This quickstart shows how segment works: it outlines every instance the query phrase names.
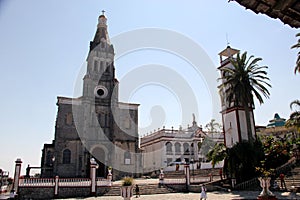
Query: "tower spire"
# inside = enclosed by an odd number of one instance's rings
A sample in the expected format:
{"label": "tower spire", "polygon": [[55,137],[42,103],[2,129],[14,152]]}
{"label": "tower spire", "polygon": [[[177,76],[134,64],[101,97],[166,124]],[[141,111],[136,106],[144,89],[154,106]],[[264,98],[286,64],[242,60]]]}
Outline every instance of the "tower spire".
{"label": "tower spire", "polygon": [[107,19],[104,14],[105,12],[105,10],[102,10],[102,14],[99,16],[98,21],[97,30],[94,39],[91,43],[90,46],[90,50],[94,49],[94,48],[102,42],[106,43],[110,45],[110,41],[107,29]]}

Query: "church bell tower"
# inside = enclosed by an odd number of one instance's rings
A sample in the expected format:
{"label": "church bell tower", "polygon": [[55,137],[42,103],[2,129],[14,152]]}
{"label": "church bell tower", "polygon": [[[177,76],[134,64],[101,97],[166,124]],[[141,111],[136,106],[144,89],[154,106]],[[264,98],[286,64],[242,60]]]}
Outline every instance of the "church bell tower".
{"label": "church bell tower", "polygon": [[[247,123],[246,118],[246,112],[242,106],[234,104],[234,102],[229,102],[226,98],[225,87],[220,91],[221,103],[221,110],[223,126],[224,138],[224,142],[227,147],[231,147],[235,144],[245,140],[247,141],[249,140],[248,135]],[[224,83],[224,79],[222,79],[227,73],[221,69],[226,68],[233,68],[231,61],[239,52],[239,50],[231,48],[230,46],[226,46],[228,47],[219,53],[220,59],[220,66],[218,69],[220,70],[221,74],[222,83]],[[248,109],[249,111],[251,128],[252,132],[251,134],[254,139],[255,133],[255,128],[253,111],[253,107],[249,107]]]}
{"label": "church bell tower", "polygon": [[62,177],[89,177],[90,169],[90,160],[93,158],[97,163],[97,177],[106,177],[109,168],[111,167],[113,171],[113,179],[118,179],[128,174],[135,175],[139,174],[142,168],[141,163],[141,157],[138,146],[138,108],[139,104],[118,102],[118,82],[115,76],[114,55],[114,49],[110,41],[107,29],[107,19],[103,12],[99,17],[95,36],[91,42],[87,58],[86,72],[83,78],[83,87],[82,96],[76,98],[62,97],[58,97],[57,105],[58,109],[55,130],[55,135],[52,144],[45,144],[43,150],[41,165],[42,169],[42,177],[51,177],[55,175]]}

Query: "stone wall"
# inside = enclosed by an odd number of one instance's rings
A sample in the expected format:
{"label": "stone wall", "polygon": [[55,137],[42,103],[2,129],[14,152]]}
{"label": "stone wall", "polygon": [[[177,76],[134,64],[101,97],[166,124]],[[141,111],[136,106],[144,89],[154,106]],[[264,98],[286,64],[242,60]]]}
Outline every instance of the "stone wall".
{"label": "stone wall", "polygon": [[[91,193],[91,188],[89,187],[59,187],[57,196],[54,195],[54,187],[19,187],[18,196],[19,199],[43,199],[64,198],[84,197],[88,197],[92,196]],[[96,194],[96,196],[101,196],[107,192],[108,192],[110,188],[108,187],[97,187]]]}
{"label": "stone wall", "polygon": [[21,199],[50,199],[54,198],[54,187],[19,187],[18,194],[18,198]]}

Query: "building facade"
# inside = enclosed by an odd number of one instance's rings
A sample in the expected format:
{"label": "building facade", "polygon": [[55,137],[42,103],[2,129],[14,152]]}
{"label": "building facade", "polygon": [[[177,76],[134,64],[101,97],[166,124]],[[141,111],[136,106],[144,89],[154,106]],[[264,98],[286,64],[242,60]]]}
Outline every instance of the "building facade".
{"label": "building facade", "polygon": [[193,163],[196,167],[200,168],[200,164],[204,157],[201,151],[201,147],[206,136],[201,127],[199,127],[194,118],[192,126],[185,129],[180,128],[179,130],[169,129],[164,128],[141,138],[140,146],[143,153],[143,169],[144,173],[152,172],[171,165],[179,165],[185,163]]}
{"label": "building facade", "polygon": [[41,161],[41,177],[49,177],[57,175],[61,177],[89,177],[90,169],[90,159],[94,157],[98,164],[97,177],[106,177],[108,167],[112,166],[114,178],[120,178],[126,175],[137,175],[141,170],[141,157],[138,146],[138,104],[123,103],[118,101],[118,82],[115,76],[114,55],[115,55],[113,46],[110,42],[107,27],[107,19],[103,13],[98,20],[97,30],[94,39],[90,43],[90,48],[87,60],[87,67],[85,76],[83,78],[83,93],[81,97],[76,98],[58,97],[57,102],[58,109],[55,128],[55,135],[52,144],[44,144]]}

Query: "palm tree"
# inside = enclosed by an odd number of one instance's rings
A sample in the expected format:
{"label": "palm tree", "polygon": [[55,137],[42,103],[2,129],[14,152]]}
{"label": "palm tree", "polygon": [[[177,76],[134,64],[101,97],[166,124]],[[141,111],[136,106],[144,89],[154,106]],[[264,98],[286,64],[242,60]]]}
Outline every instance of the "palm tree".
{"label": "palm tree", "polygon": [[218,122],[217,123],[215,119],[211,119],[211,120],[207,125],[206,123],[205,128],[207,128],[209,132],[213,132],[220,131],[221,127],[221,126]]}
{"label": "palm tree", "polygon": [[[288,127],[295,127],[299,133],[300,131],[300,110],[295,110],[297,111],[292,112],[289,119],[287,120],[286,125]],[[291,110],[292,110],[294,106],[300,108],[300,102],[299,100],[295,100],[291,102],[290,105]]]}
{"label": "palm tree", "polygon": [[258,62],[262,60],[261,58],[255,58],[252,54],[247,60],[247,52],[244,52],[240,57],[240,53],[238,53],[236,58],[231,58],[232,67],[221,68],[222,74],[225,74],[219,79],[224,80],[220,86],[220,91],[225,92],[226,96],[226,101],[230,102],[229,105],[240,106],[245,110],[246,119],[247,125],[248,139],[251,144],[252,140],[252,132],[250,118],[250,109],[254,109],[254,95],[261,105],[264,102],[261,94],[266,98],[268,98],[270,94],[267,88],[272,86],[266,81],[270,81],[265,70],[269,67],[265,66],[259,66]]}
{"label": "palm tree", "polygon": [[[295,75],[297,72],[300,73],[300,52],[298,52],[298,57],[296,63],[295,69],[294,70]],[[292,46],[291,49],[297,48],[296,49],[300,48],[300,39],[298,39],[298,43]],[[300,35],[300,33],[296,34],[296,37],[299,37]]]}
{"label": "palm tree", "polygon": [[205,125],[205,128],[209,131],[207,132],[212,134],[212,139],[213,137],[213,133],[219,132],[220,131],[222,127],[220,123],[219,125],[218,121],[217,123],[215,119],[211,119],[211,121],[209,123]]}
{"label": "palm tree", "polygon": [[221,143],[216,143],[218,144],[215,144],[214,148],[209,151],[206,156],[207,156],[208,161],[211,161],[212,163],[212,167],[214,168],[216,164],[217,164],[222,161],[227,157],[226,147],[225,144]]}

